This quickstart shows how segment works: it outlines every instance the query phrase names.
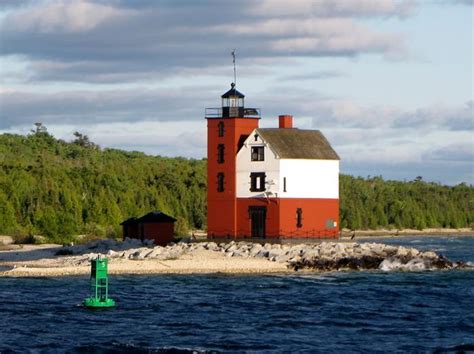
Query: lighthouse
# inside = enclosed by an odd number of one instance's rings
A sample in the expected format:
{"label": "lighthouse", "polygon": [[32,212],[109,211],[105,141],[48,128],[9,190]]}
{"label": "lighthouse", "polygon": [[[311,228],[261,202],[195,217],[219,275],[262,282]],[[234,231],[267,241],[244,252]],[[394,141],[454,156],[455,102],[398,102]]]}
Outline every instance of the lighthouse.
{"label": "lighthouse", "polygon": [[258,128],[258,122],[260,118],[260,108],[245,108],[244,101],[245,96],[237,90],[233,82],[230,89],[221,96],[221,108],[206,108],[206,115],[208,136],[207,137],[207,149],[208,163],[207,167],[208,179],[208,191],[207,195],[208,209],[208,234],[210,238],[217,237],[230,237],[235,238],[237,234],[237,227],[236,162],[236,156],[245,141],[254,129]]}
{"label": "lighthouse", "polygon": [[206,115],[208,134],[208,195],[208,238],[253,238],[257,239],[274,238],[336,238],[339,232],[339,157],[320,130],[296,129],[292,115],[286,114],[278,116],[278,128],[259,128],[260,108],[246,108],[244,104],[244,95],[236,89],[235,84],[231,84],[231,88],[221,96],[221,108],[206,108]]}

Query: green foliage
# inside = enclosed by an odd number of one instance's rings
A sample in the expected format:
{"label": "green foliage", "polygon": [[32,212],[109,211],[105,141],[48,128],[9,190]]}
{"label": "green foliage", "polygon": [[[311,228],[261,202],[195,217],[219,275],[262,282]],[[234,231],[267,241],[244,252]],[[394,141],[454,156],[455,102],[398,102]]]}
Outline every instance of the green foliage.
{"label": "green foliage", "polygon": [[[206,160],[195,160],[149,156],[139,152],[129,152],[112,149],[102,150],[85,136],[76,132],[75,139],[70,143],[55,139],[40,122],[34,131],[28,136],[6,134],[0,135],[0,234],[25,235],[39,234],[48,237],[49,241],[61,243],[72,241],[72,235],[84,235],[85,239],[121,237],[120,221],[132,216],[140,216],[153,210],[160,210],[176,218],[176,236],[186,235],[190,229],[206,229]],[[341,175],[340,181],[341,209],[341,227],[353,229],[447,227],[472,227],[474,223],[473,207],[474,187],[462,184],[453,187],[423,182],[420,177],[411,182],[385,181],[380,177],[364,179]]]}
{"label": "green foliage", "polygon": [[474,222],[474,187],[461,184],[453,187],[423,182],[420,176],[410,182],[390,181],[385,181],[380,177],[376,177],[364,179],[341,175],[340,179],[341,209],[341,226],[348,229],[407,228],[419,229],[428,228],[449,228],[472,227]]}
{"label": "green foliage", "polygon": [[70,143],[54,139],[39,122],[36,129],[28,136],[6,134],[0,135],[0,234],[40,234],[55,242],[64,243],[72,240],[72,235],[85,235],[89,238],[98,237],[121,238],[120,222],[131,216],[140,216],[153,210],[160,210],[180,220],[180,233],[190,228],[201,228],[205,226],[206,186],[206,166],[205,161],[147,156],[143,153],[106,149],[102,151],[84,135],[75,132],[76,139]]}

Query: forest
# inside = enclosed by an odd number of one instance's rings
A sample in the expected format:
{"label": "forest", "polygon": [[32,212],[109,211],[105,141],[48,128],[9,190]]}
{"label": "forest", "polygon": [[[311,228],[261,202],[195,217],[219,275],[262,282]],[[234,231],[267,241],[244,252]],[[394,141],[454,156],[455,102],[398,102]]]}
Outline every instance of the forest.
{"label": "forest", "polygon": [[[192,229],[206,229],[206,160],[150,156],[140,152],[130,152],[108,148],[102,149],[83,134],[76,132],[71,142],[56,139],[40,123],[27,136],[8,134],[0,134],[0,234],[17,236],[42,235],[52,242],[64,243],[74,239],[76,235],[90,235],[98,237],[121,237],[120,222],[129,217],[142,215],[153,210],[160,210],[177,218],[176,233],[182,236]],[[474,187],[463,183],[455,186],[447,186],[423,181],[421,177],[409,182],[386,181],[381,177],[364,178],[340,175],[340,223],[342,228],[356,229],[445,227],[449,228],[472,227],[474,223]]]}

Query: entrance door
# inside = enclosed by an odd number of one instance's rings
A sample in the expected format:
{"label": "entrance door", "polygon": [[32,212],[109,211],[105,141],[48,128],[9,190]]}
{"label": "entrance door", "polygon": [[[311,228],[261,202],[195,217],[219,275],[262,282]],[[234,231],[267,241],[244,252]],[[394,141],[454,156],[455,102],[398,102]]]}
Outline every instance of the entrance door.
{"label": "entrance door", "polygon": [[251,236],[255,238],[265,238],[266,228],[266,207],[262,206],[249,206],[249,211],[251,222]]}

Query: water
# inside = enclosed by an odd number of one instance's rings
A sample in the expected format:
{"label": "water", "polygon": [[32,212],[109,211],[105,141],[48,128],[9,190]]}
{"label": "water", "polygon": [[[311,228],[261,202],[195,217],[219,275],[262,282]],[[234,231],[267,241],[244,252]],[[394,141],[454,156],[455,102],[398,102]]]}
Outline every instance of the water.
{"label": "water", "polygon": [[[324,274],[306,274],[257,276],[241,275],[195,275],[115,276],[111,278],[111,294],[118,303],[116,309],[97,311],[84,310],[79,304],[87,295],[88,277],[38,278],[0,278],[0,352],[37,352],[108,353],[117,352],[136,353],[206,351],[244,352],[248,351],[373,352],[474,352],[474,270],[455,270],[450,271],[400,272],[339,272]],[[387,243],[408,245],[423,249],[435,249],[456,260],[474,261],[474,238],[436,238],[382,239]]]}

